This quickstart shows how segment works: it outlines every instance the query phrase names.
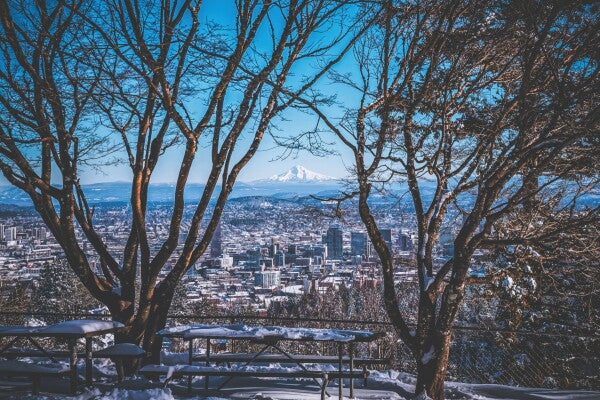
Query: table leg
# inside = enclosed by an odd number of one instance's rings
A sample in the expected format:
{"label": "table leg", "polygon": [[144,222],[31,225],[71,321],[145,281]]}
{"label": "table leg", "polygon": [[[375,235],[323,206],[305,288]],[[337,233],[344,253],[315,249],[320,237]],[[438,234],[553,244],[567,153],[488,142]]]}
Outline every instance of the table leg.
{"label": "table leg", "polygon": [[[188,364],[191,366],[193,363],[193,339],[189,339],[188,344]],[[192,375],[188,375],[188,392],[191,392],[192,388]]]}
{"label": "table leg", "polygon": [[70,358],[69,362],[70,370],[70,390],[73,395],[76,392],[78,383],[77,368],[77,355],[76,340],[75,338],[68,339],[68,343]]}
{"label": "table leg", "polygon": [[338,346],[338,350],[339,370],[339,400],[343,400],[343,379],[342,375],[343,371],[343,344],[339,342]]}
{"label": "table leg", "polygon": [[92,337],[85,337],[85,362],[86,372],[85,370],[86,378],[86,386],[92,386],[93,382],[93,378],[92,373],[93,373],[92,358]]}
{"label": "table leg", "polygon": [[[292,355],[286,352],[275,344],[272,344],[271,347],[278,351],[278,352],[282,354],[292,361],[302,369],[303,371],[308,372],[308,370],[301,362],[294,359]],[[316,383],[320,385],[320,384],[317,379],[313,378],[312,378]],[[326,392],[327,396],[329,396],[330,395]]]}
{"label": "table leg", "polygon": [[11,340],[5,346],[0,349],[0,356],[9,349],[11,349],[9,348],[21,338],[17,336],[18,337],[15,337]]}
{"label": "table leg", "polygon": [[[210,356],[211,340],[209,339],[207,339],[206,348],[206,366],[209,366],[210,362]],[[209,377],[207,374],[205,377],[205,390],[208,390],[209,384]]]}
{"label": "table leg", "polygon": [[350,343],[349,346],[349,358],[350,378],[350,393],[349,395],[351,399],[354,398],[354,383],[353,379],[354,365],[354,343]]}
{"label": "table leg", "polygon": [[[267,344],[267,345],[252,357],[249,361],[245,363],[242,367],[245,367],[249,365],[262,354],[268,349],[271,347],[278,349],[275,344]],[[222,382],[218,388],[218,390],[222,389],[227,383],[233,379],[234,379],[234,376],[230,376]],[[210,355],[209,353],[207,356],[207,360],[208,360]],[[207,361],[207,365],[208,365],[208,361]]]}
{"label": "table leg", "polygon": [[35,348],[36,348],[44,355],[49,358],[52,362],[56,363],[57,362],[55,358],[49,353],[31,337],[26,337],[27,340],[33,344]]}

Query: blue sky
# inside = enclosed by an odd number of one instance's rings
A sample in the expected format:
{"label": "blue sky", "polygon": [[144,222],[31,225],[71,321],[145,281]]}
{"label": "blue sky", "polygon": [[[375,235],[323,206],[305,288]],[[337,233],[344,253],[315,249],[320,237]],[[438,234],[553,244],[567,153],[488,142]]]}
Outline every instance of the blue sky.
{"label": "blue sky", "polygon": [[[341,154],[332,154],[326,157],[317,157],[305,151],[283,158],[284,150],[278,147],[270,135],[265,135],[258,152],[240,174],[238,181],[249,181],[266,178],[270,176],[284,172],[296,164],[300,164],[313,171],[337,178],[346,176],[350,158],[348,153],[338,146],[334,146]],[[223,25],[233,26],[235,19],[234,1],[210,0],[205,0],[202,5],[200,18],[202,22],[210,20]],[[157,183],[175,182],[183,151],[182,147],[169,149],[162,157],[153,175],[152,182]],[[127,181],[131,179],[131,173],[128,165],[106,166],[100,170],[86,170],[80,171],[82,183],[92,183],[110,181]],[[282,115],[286,120],[276,120],[276,124],[280,130],[281,134],[293,135],[314,127],[314,121],[311,117],[293,110],[289,110]],[[204,182],[208,174],[210,164],[200,149],[188,182]],[[332,90],[345,90],[341,88],[332,88],[324,81],[316,87],[322,91],[330,95]],[[245,136],[236,148],[245,148],[249,142],[249,135]],[[350,65],[351,56],[347,56],[340,64],[339,68]],[[332,143],[333,137],[324,137]],[[296,71],[298,77],[303,71]],[[271,40],[263,35],[263,40]],[[311,68],[307,64],[304,68]]]}
{"label": "blue sky", "polygon": [[[240,174],[238,180],[246,182],[266,178],[286,171],[295,165],[300,164],[313,171],[337,178],[347,176],[347,170],[351,165],[351,154],[337,143],[327,157],[318,157],[305,150],[282,158],[285,150],[278,147],[271,136],[266,134],[257,153]],[[121,181],[130,181],[132,176],[128,163],[90,168],[82,165],[78,168],[81,182],[85,184],[91,183]],[[235,1],[211,0],[203,0],[200,17],[202,25],[210,20],[224,26],[235,27]],[[152,177],[152,183],[171,183],[175,181],[180,164],[184,146],[169,148],[161,158]],[[274,120],[279,130],[279,135],[294,135],[313,128],[316,120],[311,116],[290,109]],[[200,147],[188,181],[192,183],[201,183],[206,180],[210,166],[210,156]],[[325,76],[315,89],[327,95],[335,94],[347,104],[357,97],[350,93],[348,88],[330,86]],[[312,75],[314,68],[309,62],[303,62],[294,70],[292,79],[300,79],[303,75]],[[341,61],[336,69],[347,71],[354,66],[351,53]],[[252,132],[248,132],[235,147],[241,150],[248,146]],[[265,42],[267,47],[271,40],[266,31],[258,35],[258,46]],[[328,111],[331,116],[341,115],[339,109],[332,108]],[[336,142],[331,134],[325,134],[323,139],[328,142]],[[8,184],[4,177],[0,175],[0,185]],[[327,31],[321,33],[322,37],[333,34]],[[60,182],[58,174],[55,179]],[[274,25],[278,25],[275,17]]]}

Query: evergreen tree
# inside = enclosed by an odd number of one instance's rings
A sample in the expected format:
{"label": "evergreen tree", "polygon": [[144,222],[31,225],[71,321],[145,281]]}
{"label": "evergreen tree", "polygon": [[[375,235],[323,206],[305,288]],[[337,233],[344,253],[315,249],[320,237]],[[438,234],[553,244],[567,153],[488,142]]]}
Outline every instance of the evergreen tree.
{"label": "evergreen tree", "polygon": [[59,263],[45,263],[44,267],[41,274],[38,286],[33,295],[33,305],[36,311],[40,313],[43,321],[49,324],[59,322],[71,318],[67,315],[55,315],[58,314],[68,314],[87,313],[92,309],[98,307],[98,302],[93,299],[83,286],[74,273],[66,264],[58,262]]}

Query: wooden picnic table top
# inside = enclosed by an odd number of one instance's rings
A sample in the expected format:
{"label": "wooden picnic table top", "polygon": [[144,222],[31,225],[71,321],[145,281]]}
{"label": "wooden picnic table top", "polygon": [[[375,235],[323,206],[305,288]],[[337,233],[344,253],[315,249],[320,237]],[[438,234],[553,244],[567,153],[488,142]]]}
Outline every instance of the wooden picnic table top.
{"label": "wooden picnic table top", "polygon": [[115,330],[123,327],[124,325],[118,322],[99,320],[76,320],[72,321],[66,321],[47,326],[32,327],[22,326],[0,326],[0,337],[56,337],[79,338],[98,336],[114,332]]}
{"label": "wooden picnic table top", "polygon": [[250,327],[243,324],[224,324],[210,325],[205,324],[201,325],[190,325],[168,328],[161,331],[158,334],[164,337],[175,338],[180,338],[188,340],[193,339],[239,339],[259,342],[276,341],[322,341],[343,343],[360,342],[371,342],[385,335],[385,333],[365,331],[332,329],[302,328],[274,326],[254,327]]}

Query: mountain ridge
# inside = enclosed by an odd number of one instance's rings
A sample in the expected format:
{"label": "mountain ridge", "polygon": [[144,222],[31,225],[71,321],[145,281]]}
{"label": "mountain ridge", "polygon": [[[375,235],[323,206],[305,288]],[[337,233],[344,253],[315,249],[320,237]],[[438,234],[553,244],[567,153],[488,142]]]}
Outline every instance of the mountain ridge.
{"label": "mountain ridge", "polygon": [[305,183],[322,182],[335,181],[336,178],[312,171],[305,167],[299,164],[297,164],[284,173],[273,175],[268,178],[251,182],[250,183],[276,182],[283,183]]}

